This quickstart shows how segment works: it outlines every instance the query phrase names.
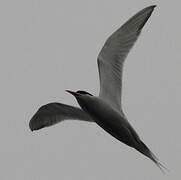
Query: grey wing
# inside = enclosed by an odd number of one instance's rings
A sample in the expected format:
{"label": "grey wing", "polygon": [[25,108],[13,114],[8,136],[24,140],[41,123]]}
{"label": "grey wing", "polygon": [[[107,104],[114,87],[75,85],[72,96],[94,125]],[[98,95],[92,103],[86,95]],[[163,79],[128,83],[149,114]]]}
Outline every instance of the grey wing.
{"label": "grey wing", "polygon": [[74,119],[79,120],[93,122],[93,121],[89,115],[85,112],[79,108],[72,106],[67,105],[59,103],[49,103],[39,108],[39,109],[34,115],[30,121],[29,124],[30,129],[33,131],[33,130],[37,130],[46,127],[51,126],[64,120],[70,119]]}
{"label": "grey wing", "polygon": [[97,62],[98,62],[99,75],[100,79],[100,90],[99,97],[105,100],[115,108],[118,110],[121,110],[121,97],[122,79],[122,75],[123,65],[124,61],[128,54],[130,50],[133,46],[137,39],[143,27],[151,15],[155,7],[156,6],[150,6],[140,11],[131,18],[115,32],[108,38],[98,56]]}

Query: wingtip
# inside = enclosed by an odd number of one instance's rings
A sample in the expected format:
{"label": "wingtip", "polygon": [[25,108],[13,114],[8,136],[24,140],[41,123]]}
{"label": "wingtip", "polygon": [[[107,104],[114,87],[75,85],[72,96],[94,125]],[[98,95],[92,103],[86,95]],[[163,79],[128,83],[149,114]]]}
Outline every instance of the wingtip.
{"label": "wingtip", "polygon": [[157,6],[158,5],[152,5],[150,8],[152,9],[152,13],[153,11]]}
{"label": "wingtip", "polygon": [[158,5],[152,5],[150,6],[149,6],[143,9],[142,11],[150,11],[150,16],[154,10],[157,6]]}
{"label": "wingtip", "polygon": [[34,130],[34,129],[32,125],[32,121],[30,120],[29,124],[29,128],[31,131],[32,133]]}
{"label": "wingtip", "polygon": [[39,119],[35,119],[34,117],[30,120],[29,124],[29,128],[31,131],[31,132],[39,130],[47,126],[43,125],[45,124],[39,123],[41,122],[37,120]]}
{"label": "wingtip", "polygon": [[142,10],[144,11],[148,11],[149,9],[149,12],[146,18],[145,19],[145,20],[140,26],[138,30],[141,31],[141,30],[144,26],[152,14],[153,11],[156,6],[157,5],[153,5],[149,6]]}
{"label": "wingtip", "polygon": [[152,5],[150,7],[154,8],[158,5]]}
{"label": "wingtip", "polygon": [[35,114],[31,119],[29,122],[29,128],[31,131],[32,132],[41,128],[43,126],[40,126],[41,124],[38,118],[37,119],[37,114]]}
{"label": "wingtip", "polygon": [[156,6],[157,8],[157,5],[152,5],[145,8],[146,9],[153,9],[153,11]]}

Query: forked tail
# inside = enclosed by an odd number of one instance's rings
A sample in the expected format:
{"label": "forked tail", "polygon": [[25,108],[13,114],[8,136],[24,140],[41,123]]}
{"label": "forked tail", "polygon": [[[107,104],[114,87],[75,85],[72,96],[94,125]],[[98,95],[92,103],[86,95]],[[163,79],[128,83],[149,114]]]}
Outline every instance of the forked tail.
{"label": "forked tail", "polygon": [[154,155],[144,143],[140,140],[139,144],[136,148],[139,152],[143,154],[152,160],[163,173],[165,173],[164,169],[165,170],[167,170],[168,172],[168,170],[164,165],[160,163],[158,158]]}

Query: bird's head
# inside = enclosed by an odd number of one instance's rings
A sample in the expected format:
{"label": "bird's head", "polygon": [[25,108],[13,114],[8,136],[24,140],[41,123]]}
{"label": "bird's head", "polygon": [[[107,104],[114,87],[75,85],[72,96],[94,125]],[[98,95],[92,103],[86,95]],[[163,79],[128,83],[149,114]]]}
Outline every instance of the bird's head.
{"label": "bird's head", "polygon": [[82,97],[93,96],[93,95],[85,91],[79,90],[75,92],[74,91],[66,90],[66,92],[67,92],[73,95],[73,96],[77,98],[78,97]]}
{"label": "bird's head", "polygon": [[65,91],[73,95],[76,99],[81,107],[84,109],[84,107],[86,107],[89,103],[90,105],[90,103],[93,99],[94,96],[91,94],[85,91],[79,90],[75,92],[73,91],[67,90]]}

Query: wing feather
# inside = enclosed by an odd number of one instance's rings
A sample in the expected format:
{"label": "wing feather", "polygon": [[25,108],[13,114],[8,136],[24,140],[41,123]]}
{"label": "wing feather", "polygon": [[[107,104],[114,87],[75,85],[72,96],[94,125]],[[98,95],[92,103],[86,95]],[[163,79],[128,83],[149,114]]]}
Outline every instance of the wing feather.
{"label": "wing feather", "polygon": [[32,131],[35,130],[37,130],[46,127],[51,126],[60,122],[64,120],[70,119],[74,119],[79,120],[92,122],[93,121],[89,115],[85,112],[79,108],[73,106],[65,105],[67,104],[55,103],[49,103],[39,108],[32,118],[29,123],[29,126]]}
{"label": "wing feather", "polygon": [[128,54],[130,50],[133,46],[137,39],[144,25],[147,21],[151,15],[155,7],[156,6],[150,6],[140,11],[131,18],[123,25],[108,38],[98,56],[98,61],[97,59],[99,72],[100,82],[100,90],[99,97],[105,100],[115,108],[118,110],[121,110],[121,97],[122,79],[122,75],[123,65],[124,61]]}

